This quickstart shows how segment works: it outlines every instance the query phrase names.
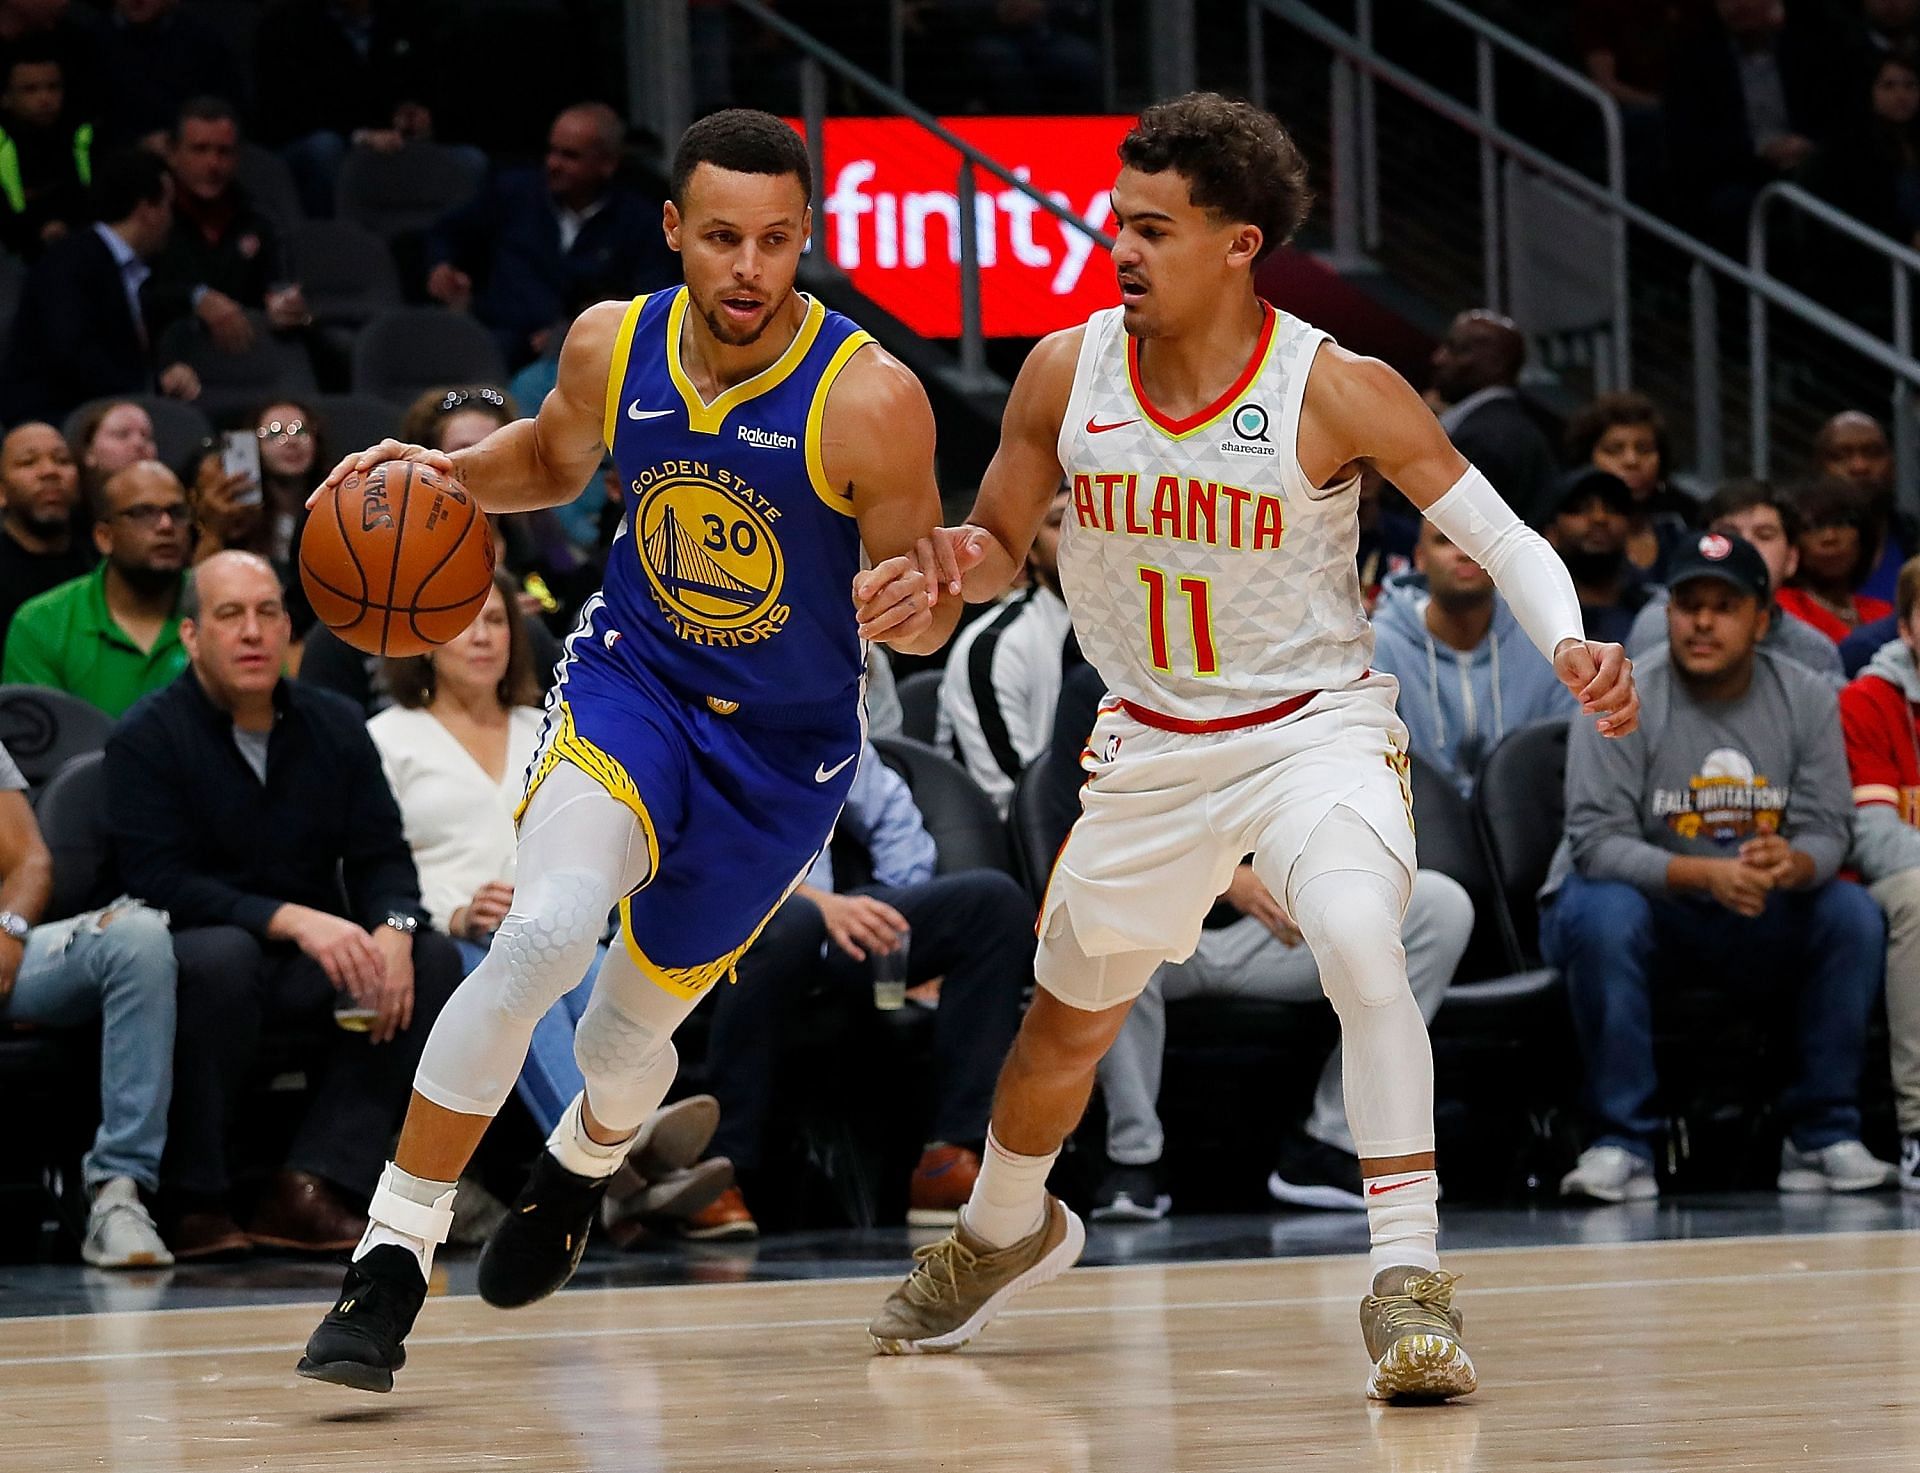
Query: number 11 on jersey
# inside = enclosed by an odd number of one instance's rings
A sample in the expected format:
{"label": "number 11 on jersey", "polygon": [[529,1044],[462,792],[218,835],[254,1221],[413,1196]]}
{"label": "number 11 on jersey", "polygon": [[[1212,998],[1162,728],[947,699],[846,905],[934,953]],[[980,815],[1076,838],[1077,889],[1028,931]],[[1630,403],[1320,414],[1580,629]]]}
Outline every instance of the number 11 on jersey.
{"label": "number 11 on jersey", "polygon": [[[1211,625],[1210,592],[1209,579],[1188,574],[1178,578],[1174,586],[1187,602],[1194,659],[1194,673],[1201,677],[1212,677],[1220,672]],[[1145,565],[1138,567],[1138,576],[1147,589],[1147,627],[1152,666],[1157,670],[1170,674],[1172,670],[1167,627],[1168,577],[1163,570]]]}

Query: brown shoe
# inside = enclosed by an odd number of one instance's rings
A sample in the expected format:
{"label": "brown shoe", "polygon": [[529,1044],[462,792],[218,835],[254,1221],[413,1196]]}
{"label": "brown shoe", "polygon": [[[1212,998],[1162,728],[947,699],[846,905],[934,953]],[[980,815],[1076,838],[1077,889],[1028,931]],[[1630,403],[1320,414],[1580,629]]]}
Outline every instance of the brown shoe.
{"label": "brown shoe", "polygon": [[747,1207],[740,1189],[735,1186],[729,1187],[707,1206],[682,1220],[678,1229],[682,1238],[694,1241],[718,1242],[756,1238],[759,1234],[758,1226]]}
{"label": "brown shoe", "polygon": [[257,1207],[247,1234],[256,1245],[302,1252],[339,1252],[354,1248],[367,1229],[367,1218],[347,1205],[333,1186],[311,1173],[285,1170],[277,1173],[272,1189]]}
{"label": "brown shoe", "polygon": [[243,1255],[251,1250],[252,1241],[227,1212],[222,1211],[193,1211],[181,1213],[173,1222],[167,1236],[175,1261],[192,1261]]}
{"label": "brown shoe", "polygon": [[941,1143],[925,1150],[910,1180],[907,1221],[910,1226],[952,1228],[957,1221],[959,1209],[968,1201],[981,1167],[979,1154],[961,1147]]}

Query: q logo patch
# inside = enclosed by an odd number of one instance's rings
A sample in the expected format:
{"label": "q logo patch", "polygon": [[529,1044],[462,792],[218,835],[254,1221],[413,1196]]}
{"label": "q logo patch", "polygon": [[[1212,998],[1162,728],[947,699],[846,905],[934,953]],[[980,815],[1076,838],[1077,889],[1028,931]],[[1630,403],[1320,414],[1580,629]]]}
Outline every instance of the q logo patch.
{"label": "q logo patch", "polygon": [[[784,559],[767,517],[731,488],[697,476],[664,476],[647,488],[635,514],[638,550],[653,592],[682,638],[716,644],[750,643],[769,636],[785,623],[786,608],[776,606],[784,581]],[[733,637],[711,637],[725,631],[736,631]]]}

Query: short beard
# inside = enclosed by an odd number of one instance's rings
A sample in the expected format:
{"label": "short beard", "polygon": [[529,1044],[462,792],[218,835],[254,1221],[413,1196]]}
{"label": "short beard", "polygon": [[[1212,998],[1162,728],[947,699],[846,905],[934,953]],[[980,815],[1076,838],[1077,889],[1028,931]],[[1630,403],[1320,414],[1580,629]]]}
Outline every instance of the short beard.
{"label": "short beard", "polygon": [[170,589],[178,589],[183,579],[183,569],[160,569],[142,565],[129,565],[115,563],[115,571],[134,593],[143,598],[155,598]]}
{"label": "short beard", "polygon": [[1434,603],[1447,614],[1456,615],[1474,612],[1491,604],[1495,590],[1489,586],[1484,592],[1432,591],[1430,585],[1430,595]]}
{"label": "short beard", "polygon": [[1561,555],[1574,582],[1581,585],[1602,585],[1612,582],[1620,575],[1626,564],[1625,550],[1610,552],[1589,552],[1573,549],[1561,549]]}
{"label": "short beard", "polygon": [[70,512],[44,520],[23,508],[17,511],[9,510],[6,514],[10,517],[16,519],[28,535],[43,541],[56,541],[73,533],[73,519]]}
{"label": "short beard", "polygon": [[769,303],[768,309],[754,328],[743,337],[725,318],[717,307],[703,311],[703,317],[712,335],[722,344],[732,347],[751,346],[759,340],[773,323],[791,292],[791,289],[777,301]]}

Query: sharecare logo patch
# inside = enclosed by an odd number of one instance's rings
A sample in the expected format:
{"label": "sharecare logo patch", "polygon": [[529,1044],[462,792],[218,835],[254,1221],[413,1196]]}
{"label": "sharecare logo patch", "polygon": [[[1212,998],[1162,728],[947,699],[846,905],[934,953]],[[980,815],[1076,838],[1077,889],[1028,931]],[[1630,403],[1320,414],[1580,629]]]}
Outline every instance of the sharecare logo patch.
{"label": "sharecare logo patch", "polygon": [[[906,119],[830,118],[825,121],[821,217],[813,240],[863,293],[924,337],[953,337],[959,334],[959,153]],[[988,335],[1034,337],[1071,325],[1120,300],[1111,262],[1094,237],[1069,225],[993,174],[975,170],[974,237],[980,269],[983,328]],[[945,118],[943,124],[1094,230],[1112,229],[1109,195],[1117,172],[1115,149],[1134,121],[1129,116]]]}

